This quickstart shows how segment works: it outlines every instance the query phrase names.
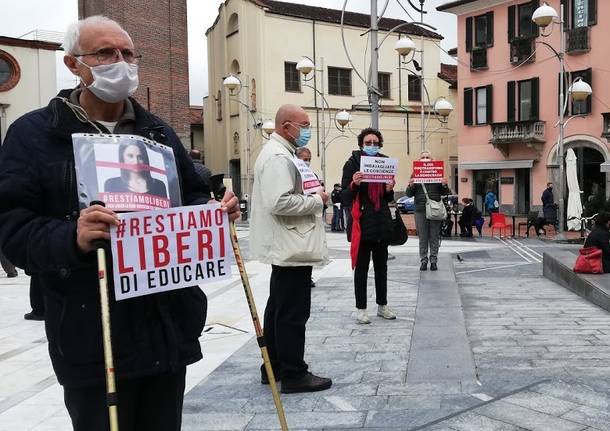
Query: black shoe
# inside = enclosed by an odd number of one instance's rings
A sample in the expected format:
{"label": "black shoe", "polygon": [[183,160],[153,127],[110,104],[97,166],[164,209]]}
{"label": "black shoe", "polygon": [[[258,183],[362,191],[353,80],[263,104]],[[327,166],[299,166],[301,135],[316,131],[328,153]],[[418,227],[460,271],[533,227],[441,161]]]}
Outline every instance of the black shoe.
{"label": "black shoe", "polygon": [[427,269],[427,262],[422,262],[420,266],[420,271],[426,271]]}
{"label": "black shoe", "polygon": [[328,378],[318,377],[309,372],[302,377],[294,379],[283,379],[281,387],[281,392],[286,394],[291,393],[312,392],[325,390],[330,388],[332,384],[332,380]]}
{"label": "black shoe", "polygon": [[316,286],[315,281],[314,283],[313,279],[311,279],[311,288],[315,288]]}
{"label": "black shoe", "polygon": [[432,271],[436,271],[438,270],[437,263],[434,263],[434,262],[430,264],[430,270]]}
{"label": "black shoe", "polygon": [[388,255],[387,261],[388,260],[392,260],[396,259],[396,256],[389,254]]}
{"label": "black shoe", "polygon": [[18,277],[18,273],[16,272],[10,272],[12,273],[7,273],[7,278],[13,278]]}
{"label": "black shoe", "polygon": [[45,319],[43,314],[39,314],[33,311],[25,314],[24,313],[24,318],[25,320],[38,321],[44,321],[44,319]]}

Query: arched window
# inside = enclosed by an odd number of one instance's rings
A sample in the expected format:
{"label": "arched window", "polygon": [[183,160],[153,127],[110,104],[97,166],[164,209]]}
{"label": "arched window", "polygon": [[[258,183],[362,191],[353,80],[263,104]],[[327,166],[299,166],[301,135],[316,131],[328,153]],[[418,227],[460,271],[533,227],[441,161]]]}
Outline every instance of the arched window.
{"label": "arched window", "polygon": [[[230,72],[234,75],[236,75],[240,74],[240,66],[239,62],[235,59],[231,62],[230,68]],[[244,84],[245,86],[245,83]]]}
{"label": "arched window", "polygon": [[237,13],[233,13],[229,18],[227,25],[227,37],[228,37],[238,32],[239,28],[239,20],[238,15]]}

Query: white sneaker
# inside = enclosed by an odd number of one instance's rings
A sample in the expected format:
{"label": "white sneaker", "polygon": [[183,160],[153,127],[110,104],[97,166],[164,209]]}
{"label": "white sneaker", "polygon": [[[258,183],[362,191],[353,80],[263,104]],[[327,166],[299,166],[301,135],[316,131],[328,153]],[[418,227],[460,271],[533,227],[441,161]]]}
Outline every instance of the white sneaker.
{"label": "white sneaker", "polygon": [[370,324],[370,320],[368,316],[367,311],[366,309],[356,309],[356,313],[355,315],[356,319],[359,324]]}
{"label": "white sneaker", "polygon": [[378,305],[378,309],[377,314],[378,316],[388,320],[391,320],[396,319],[396,315],[391,311],[387,305]]}

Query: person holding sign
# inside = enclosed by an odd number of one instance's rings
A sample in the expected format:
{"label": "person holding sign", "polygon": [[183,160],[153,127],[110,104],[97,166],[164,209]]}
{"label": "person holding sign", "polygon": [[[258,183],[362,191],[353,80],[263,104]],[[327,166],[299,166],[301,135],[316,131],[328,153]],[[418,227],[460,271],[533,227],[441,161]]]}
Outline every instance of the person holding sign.
{"label": "person holding sign", "polygon": [[358,323],[367,324],[371,322],[367,312],[367,280],[370,261],[372,256],[375,274],[375,283],[377,310],[377,316],[390,320],[395,319],[396,315],[387,307],[387,273],[388,245],[392,232],[392,221],[388,203],[393,201],[395,180],[391,179],[386,183],[380,182],[363,182],[364,175],[360,168],[362,156],[381,158],[386,158],[386,155],[379,153],[379,149],[383,146],[383,136],[377,129],[365,128],[358,136],[358,142],[359,150],[354,151],[343,167],[342,186],[344,193],[344,200],[352,210],[352,222],[347,227],[351,245],[352,270],[354,268],[354,284],[356,304],[355,316]]}
{"label": "person holding sign", "polygon": [[[255,166],[251,211],[250,241],[253,257],[263,263],[271,264],[270,293],[264,314],[264,334],[274,374],[281,379],[281,392],[288,393],[320,391],[332,387],[331,379],[317,376],[308,371],[308,365],[304,360],[306,322],[310,316],[312,267],[327,264],[328,256],[324,225],[321,217],[323,208],[329,197],[317,184],[317,191],[309,194],[304,193],[310,180],[306,164],[294,156],[296,149],[307,145],[310,137],[310,124],[308,116],[302,108],[292,105],[283,105],[278,110],[275,120],[275,130],[257,158]],[[261,369],[261,383],[268,384],[269,380],[263,366]]]}
{"label": "person holding sign", "polygon": [[[146,110],[131,97],[138,85],[138,55],[128,34],[117,22],[96,15],[74,23],[66,31],[63,47],[65,51],[64,64],[82,81],[77,89],[62,90],[45,108],[25,114],[10,126],[0,155],[0,241],[7,258],[36,278],[44,294],[46,334],[53,368],[64,391],[64,400],[75,431],[107,431],[109,426],[102,342],[101,313],[95,240],[110,240],[109,226],[121,226],[117,214],[102,205],[79,208],[72,135],[106,133],[140,135],[169,147],[175,155],[175,167],[181,178],[180,192],[183,205],[203,204],[210,200],[210,192],[197,177],[186,150],[170,126]],[[115,302],[113,287],[109,289],[113,353],[117,379],[118,416],[121,431],[175,431],[180,430],[186,366],[203,358],[199,340],[205,321],[207,302],[205,295],[197,286]],[[232,220],[239,216],[238,200],[228,192],[221,206]]]}
{"label": "person holding sign", "polygon": [[[446,178],[442,178],[440,182],[430,183],[417,183],[413,174],[406,190],[406,195],[410,197],[415,197],[415,213],[416,227],[419,240],[420,270],[425,272],[430,262],[430,271],[437,271],[438,252],[440,245],[440,231],[442,220],[429,220],[426,215],[426,204],[427,198],[440,203],[441,197],[450,194],[450,190],[448,186],[448,182]],[[420,162],[429,162],[433,161],[430,153],[427,149],[420,153]]]}
{"label": "person holding sign", "polygon": [[104,192],[122,192],[145,193],[160,197],[167,198],[167,191],[164,183],[161,181],[152,177],[150,171],[150,164],[146,147],[142,142],[136,141],[126,144],[119,145],[119,163],[123,165],[120,177],[112,178],[108,179],[104,185]]}

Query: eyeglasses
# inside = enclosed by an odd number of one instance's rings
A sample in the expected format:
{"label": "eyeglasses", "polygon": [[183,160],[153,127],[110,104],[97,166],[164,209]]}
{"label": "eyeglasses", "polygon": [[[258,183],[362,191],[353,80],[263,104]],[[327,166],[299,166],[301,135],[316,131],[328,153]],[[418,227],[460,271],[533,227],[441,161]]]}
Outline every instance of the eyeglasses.
{"label": "eyeglasses", "polygon": [[132,64],[138,64],[142,56],[135,53],[130,49],[106,48],[102,48],[97,51],[93,53],[84,53],[75,55],[75,57],[94,56],[97,60],[99,62],[103,64],[110,64],[118,61],[122,58],[126,62]]}

